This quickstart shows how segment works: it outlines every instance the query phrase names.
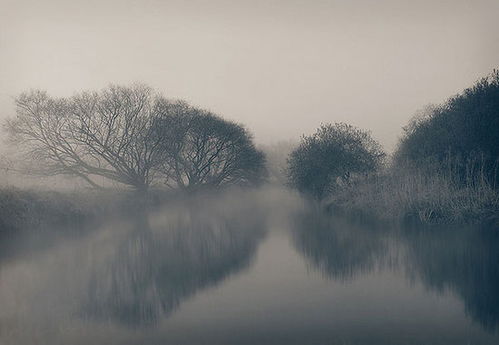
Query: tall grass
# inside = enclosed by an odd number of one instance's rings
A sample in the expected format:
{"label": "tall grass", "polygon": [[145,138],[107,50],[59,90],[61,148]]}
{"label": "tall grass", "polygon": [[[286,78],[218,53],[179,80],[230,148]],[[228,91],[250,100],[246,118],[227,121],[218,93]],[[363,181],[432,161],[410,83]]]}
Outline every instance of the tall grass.
{"label": "tall grass", "polygon": [[87,196],[79,195],[75,193],[64,193],[28,190],[23,190],[15,188],[4,188],[0,190],[0,235],[24,229],[28,229],[37,228],[41,226],[49,226],[76,225],[90,219],[96,213],[97,207]]}
{"label": "tall grass", "polygon": [[489,175],[485,174],[482,163],[478,160],[467,162],[464,170],[455,168],[459,162],[453,160],[443,166],[428,164],[419,167],[415,166],[393,167],[382,173],[368,176],[360,177],[339,189],[328,201],[330,205],[348,212],[360,212],[384,220],[401,222],[410,221],[426,223],[466,223],[489,222],[499,225],[499,192]]}

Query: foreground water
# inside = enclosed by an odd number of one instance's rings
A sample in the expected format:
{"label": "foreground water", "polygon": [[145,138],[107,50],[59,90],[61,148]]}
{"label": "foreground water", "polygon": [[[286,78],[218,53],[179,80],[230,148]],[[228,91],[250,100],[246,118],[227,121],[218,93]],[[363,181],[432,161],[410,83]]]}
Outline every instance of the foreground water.
{"label": "foreground water", "polygon": [[329,216],[308,207],[296,197],[281,191],[230,194],[216,198],[203,197],[171,203],[153,212],[145,212],[107,221],[84,235],[62,236],[45,230],[14,242],[0,262],[0,344],[353,344],[499,344],[499,234],[497,229],[477,229],[462,227],[423,229],[413,227],[392,229]]}

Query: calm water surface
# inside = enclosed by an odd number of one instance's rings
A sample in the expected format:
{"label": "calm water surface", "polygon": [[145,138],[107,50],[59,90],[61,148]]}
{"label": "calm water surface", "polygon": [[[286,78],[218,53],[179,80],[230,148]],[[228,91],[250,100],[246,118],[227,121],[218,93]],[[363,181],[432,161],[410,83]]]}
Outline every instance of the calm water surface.
{"label": "calm water surface", "polygon": [[475,229],[463,227],[425,229],[411,228],[390,229],[332,217],[307,207],[295,197],[284,192],[273,191],[183,201],[169,204],[158,210],[110,220],[84,235],[70,236],[51,235],[49,230],[14,242],[0,262],[0,344],[351,344],[499,344],[499,238],[497,229]]}

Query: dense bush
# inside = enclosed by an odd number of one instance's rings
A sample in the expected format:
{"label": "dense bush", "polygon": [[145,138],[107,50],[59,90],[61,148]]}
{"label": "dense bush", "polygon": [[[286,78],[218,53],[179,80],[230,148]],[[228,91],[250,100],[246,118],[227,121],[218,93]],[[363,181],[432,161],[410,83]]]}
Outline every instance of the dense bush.
{"label": "dense bush", "polygon": [[441,105],[428,107],[423,113],[416,117],[405,129],[405,134],[400,143],[395,156],[395,162],[400,165],[410,162],[420,165],[430,160],[435,161],[446,167],[448,162],[452,161],[453,167],[457,169],[462,180],[471,172],[466,169],[473,165],[469,161],[479,161],[484,170],[485,177],[489,179],[496,187],[498,180],[497,167],[499,156],[499,71],[495,70],[490,76],[483,78],[462,93],[451,98]]}
{"label": "dense bush", "polygon": [[301,192],[320,200],[324,198],[336,188],[339,184],[348,183],[353,174],[366,173],[374,171],[379,168],[385,155],[380,146],[367,132],[343,123],[322,125],[312,136],[304,136],[299,146],[290,155],[288,161],[288,170],[289,184]]}

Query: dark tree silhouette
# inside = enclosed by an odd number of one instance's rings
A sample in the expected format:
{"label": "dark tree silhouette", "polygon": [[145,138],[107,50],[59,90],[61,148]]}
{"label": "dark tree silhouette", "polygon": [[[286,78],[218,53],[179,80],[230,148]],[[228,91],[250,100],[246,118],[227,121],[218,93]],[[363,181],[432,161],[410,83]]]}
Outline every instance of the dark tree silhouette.
{"label": "dark tree silhouette", "polygon": [[462,93],[451,98],[441,105],[427,107],[424,112],[415,117],[408,126],[404,128],[405,134],[401,140],[394,159],[398,164],[413,163],[420,165],[432,160],[441,165],[449,162],[449,157],[453,159],[453,164],[457,163],[461,176],[465,174],[471,160],[480,160],[482,172],[492,180],[499,182],[499,176],[497,172],[497,164],[499,157],[499,71],[495,70],[490,76],[483,78]]}
{"label": "dark tree silhouette", "polygon": [[320,200],[332,192],[339,181],[348,182],[352,174],[361,173],[367,173],[375,170],[380,166],[385,155],[380,146],[367,132],[343,123],[337,123],[333,125],[329,124],[321,126],[316,133],[310,136],[304,136],[299,146],[290,155],[288,161],[288,174],[290,186],[297,188],[301,192]]}
{"label": "dark tree silhouette", "polygon": [[152,183],[165,182],[169,185],[183,188],[202,185],[219,186],[223,185],[256,183],[265,176],[265,161],[263,153],[255,148],[250,134],[241,126],[223,119],[209,112],[195,108],[182,101],[171,101],[155,94],[148,86],[136,85],[131,87],[111,86],[100,92],[85,92],[69,98],[54,98],[41,91],[34,91],[21,94],[16,100],[17,110],[16,117],[7,121],[5,126],[11,140],[19,149],[29,163],[27,170],[38,175],[67,175],[80,177],[97,188],[96,176],[146,191]]}
{"label": "dark tree silhouette", "polygon": [[266,175],[265,158],[263,153],[255,148],[251,136],[245,128],[235,123],[225,120],[210,112],[190,106],[183,102],[163,104],[161,116],[156,126],[158,136],[169,139],[163,141],[165,157],[162,171],[167,180],[167,184],[183,188],[192,188],[200,186],[210,186],[214,187],[238,184],[255,184],[261,181]]}

